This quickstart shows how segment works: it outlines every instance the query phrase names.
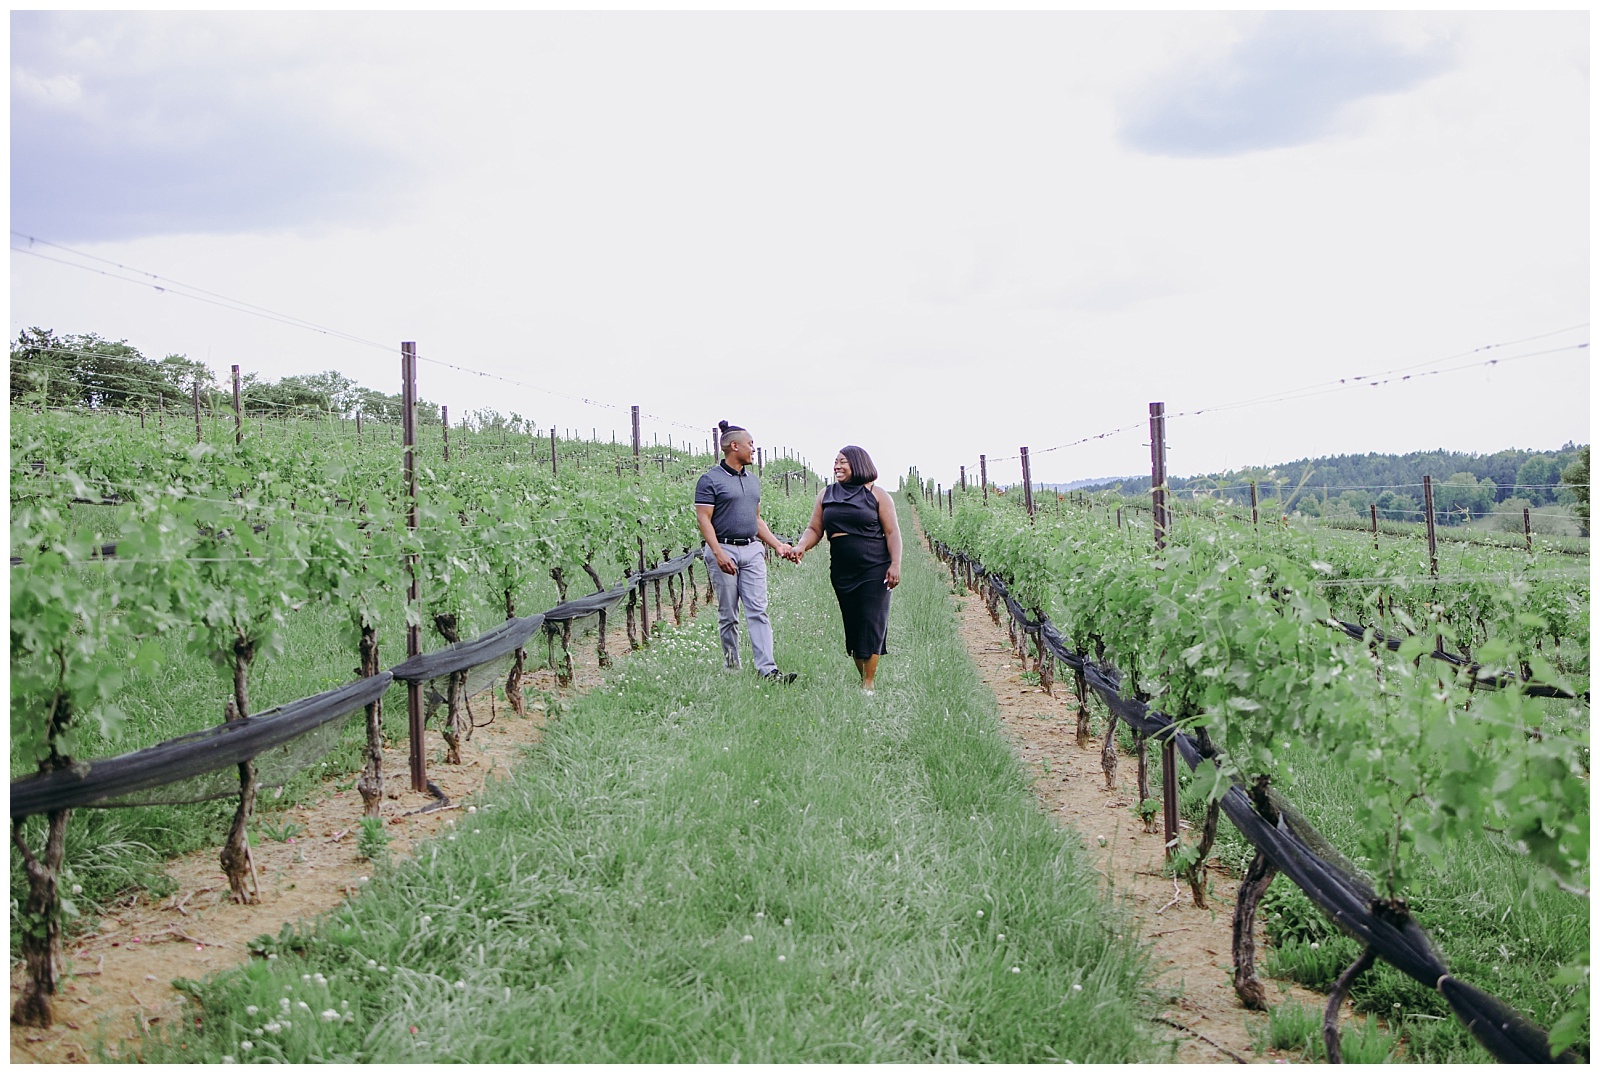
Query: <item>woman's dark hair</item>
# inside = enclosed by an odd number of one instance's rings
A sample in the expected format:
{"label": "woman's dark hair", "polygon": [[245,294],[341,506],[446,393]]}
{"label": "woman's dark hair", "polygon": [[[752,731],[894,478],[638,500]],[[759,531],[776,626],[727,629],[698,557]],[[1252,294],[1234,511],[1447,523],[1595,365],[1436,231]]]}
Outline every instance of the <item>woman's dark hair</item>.
{"label": "woman's dark hair", "polygon": [[854,485],[863,485],[877,480],[879,475],[868,453],[859,446],[847,445],[839,450],[851,467],[851,479],[845,484]]}

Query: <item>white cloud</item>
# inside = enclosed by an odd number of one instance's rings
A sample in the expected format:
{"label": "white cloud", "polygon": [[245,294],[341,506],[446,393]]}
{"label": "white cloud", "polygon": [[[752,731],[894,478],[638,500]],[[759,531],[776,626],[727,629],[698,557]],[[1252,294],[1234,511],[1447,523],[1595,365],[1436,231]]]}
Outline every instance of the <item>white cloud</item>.
{"label": "white cloud", "polygon": [[1365,12],[1268,12],[1251,18],[1253,23],[1229,48],[1157,79],[1130,104],[1122,135],[1127,144],[1146,153],[1177,156],[1214,157],[1301,145],[1320,139],[1334,130],[1345,106],[1369,97],[1406,91],[1450,67],[1452,47],[1446,36],[1422,33],[1412,24],[1402,40],[1388,32],[1385,17]]}

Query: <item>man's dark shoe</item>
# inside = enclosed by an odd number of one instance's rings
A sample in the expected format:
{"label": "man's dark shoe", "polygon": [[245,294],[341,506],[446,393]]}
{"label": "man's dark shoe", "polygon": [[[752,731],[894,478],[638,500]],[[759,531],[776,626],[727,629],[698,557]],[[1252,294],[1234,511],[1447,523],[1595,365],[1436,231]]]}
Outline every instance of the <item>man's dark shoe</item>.
{"label": "man's dark shoe", "polygon": [[775,670],[775,671],[763,674],[761,678],[785,685],[792,683],[798,678],[798,674],[794,672],[785,673]]}

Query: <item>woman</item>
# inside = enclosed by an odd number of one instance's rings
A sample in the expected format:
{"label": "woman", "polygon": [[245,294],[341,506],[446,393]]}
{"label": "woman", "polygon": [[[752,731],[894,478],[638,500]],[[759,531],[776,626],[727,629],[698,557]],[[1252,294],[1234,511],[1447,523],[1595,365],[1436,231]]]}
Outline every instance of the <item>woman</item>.
{"label": "woman", "polygon": [[819,544],[826,533],[831,549],[830,575],[842,613],[847,653],[855,660],[864,693],[872,696],[879,655],[886,653],[886,632],[891,590],[900,584],[902,545],[894,504],[889,494],[874,487],[878,474],[866,450],[849,444],[841,449],[834,461],[834,483],[826,486],[818,497],[811,519],[789,556],[797,564],[806,550]]}

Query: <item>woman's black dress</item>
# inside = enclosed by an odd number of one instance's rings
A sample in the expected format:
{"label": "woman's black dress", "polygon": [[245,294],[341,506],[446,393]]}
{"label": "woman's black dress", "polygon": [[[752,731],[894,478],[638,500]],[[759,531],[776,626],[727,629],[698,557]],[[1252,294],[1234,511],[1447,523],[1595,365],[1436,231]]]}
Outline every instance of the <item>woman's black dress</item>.
{"label": "woman's black dress", "polygon": [[830,575],[842,613],[847,654],[860,659],[886,653],[886,631],[891,592],[884,579],[891,560],[874,493],[868,486],[833,483],[824,488],[821,501],[823,530],[830,540]]}

